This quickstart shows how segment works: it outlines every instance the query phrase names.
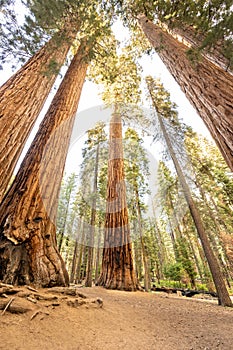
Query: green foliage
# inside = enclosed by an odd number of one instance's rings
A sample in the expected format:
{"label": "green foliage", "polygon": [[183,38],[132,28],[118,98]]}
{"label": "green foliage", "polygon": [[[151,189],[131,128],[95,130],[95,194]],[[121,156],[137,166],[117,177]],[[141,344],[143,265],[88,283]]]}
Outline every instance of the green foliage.
{"label": "green foliage", "polygon": [[136,104],[140,101],[140,86],[141,78],[139,74],[140,68],[135,61],[134,57],[131,55],[130,51],[127,47],[123,49],[120,55],[117,54],[117,41],[112,37],[110,43],[110,55],[103,54],[102,57],[97,56],[98,59],[93,61],[89,70],[89,76],[94,82],[103,86],[102,100],[109,106],[117,104],[118,106],[129,103]]}
{"label": "green foliage", "polygon": [[213,212],[213,216],[217,221],[221,232],[227,231],[229,233],[233,232],[232,208],[233,200],[232,202],[233,194],[233,180],[232,175],[223,158],[219,151],[213,143],[195,133],[191,129],[187,129],[185,143],[192,165],[195,170],[196,177],[198,184],[206,194],[206,198],[207,202],[201,202],[200,197],[196,197],[199,201],[205,220],[212,229],[216,230],[215,225],[211,219],[206,207],[208,205],[210,210]]}
{"label": "green foliage", "polygon": [[86,45],[93,49],[89,53],[89,58],[93,58],[95,55],[94,49],[99,41],[104,37],[108,37],[110,33],[110,25],[111,19],[106,17],[99,7],[98,1],[72,1],[54,0],[50,1],[40,0],[24,0],[24,6],[25,15],[23,21],[17,13],[14,6],[7,8],[2,14],[2,23],[0,28],[1,58],[3,64],[12,60],[12,57],[20,62],[24,62],[45,44],[49,38],[53,37],[54,51],[59,48],[63,41],[70,41],[71,45],[76,34],[76,46],[78,46],[81,40],[85,37]]}
{"label": "green foliage", "polygon": [[69,232],[73,230],[71,229],[73,220],[72,213],[72,207],[75,200],[75,193],[77,189],[77,174],[73,173],[67,177],[64,177],[62,183],[60,191],[58,207],[57,216],[57,220],[56,224],[57,234],[58,241],[62,243],[63,237],[64,235],[68,236],[71,232]]}
{"label": "green foliage", "polygon": [[108,12],[114,12],[123,19],[124,24],[128,26],[134,31],[137,26],[137,16],[143,13],[151,20],[165,23],[171,28],[180,28],[185,32],[185,28],[191,28],[198,45],[197,49],[193,49],[189,51],[190,58],[195,61],[200,57],[199,54],[205,49],[214,51],[216,47],[229,62],[229,67],[233,68],[233,58],[232,54],[233,48],[232,34],[233,30],[233,23],[232,0],[216,0],[212,1],[198,0],[179,1],[165,0],[153,0],[145,1],[141,0],[131,1],[120,1],[114,0],[107,3]]}
{"label": "green foliage", "polygon": [[175,281],[181,281],[181,280],[183,276],[184,271],[183,267],[181,263],[172,263],[174,264],[169,264],[164,266],[164,276],[169,279]]}

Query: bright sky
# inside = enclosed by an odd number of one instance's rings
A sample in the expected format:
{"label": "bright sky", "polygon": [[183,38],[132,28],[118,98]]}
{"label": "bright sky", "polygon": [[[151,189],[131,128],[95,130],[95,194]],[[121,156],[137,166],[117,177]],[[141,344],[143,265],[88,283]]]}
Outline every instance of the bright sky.
{"label": "bright sky", "polygon": [[[108,122],[110,116],[110,112],[103,109],[103,104],[99,95],[101,88],[86,80],[83,88],[79,105],[77,118],[73,134],[73,140],[75,140],[68,153],[65,172],[68,173],[74,172],[78,173],[79,166],[82,161],[81,151],[84,146],[85,137],[85,133],[89,128],[93,128],[96,122],[100,120]],[[200,118],[194,109],[190,104],[178,85],[156,53],[152,57],[146,56],[140,61],[143,68],[143,77],[150,75],[156,78],[160,78],[165,87],[171,93],[171,100],[177,104],[180,118],[187,124],[191,126],[196,131],[210,138],[209,132]],[[151,192],[155,194],[157,190],[156,181],[157,166],[158,162],[156,158],[158,153],[158,146],[151,145],[151,138],[147,138],[144,143],[150,163],[150,171],[151,175],[148,181]],[[27,149],[32,141],[41,121],[49,106],[56,91],[53,89],[42,111],[28,140],[23,153],[18,163],[18,167],[25,154]],[[119,41],[124,42],[127,38],[127,30],[118,22],[113,27],[114,33]],[[6,81],[13,73],[9,65],[5,65],[4,70],[0,72],[0,85]],[[143,96],[145,96],[145,86],[142,85]],[[62,80],[58,77],[57,86]],[[138,128],[137,132],[140,132],[140,128]],[[147,200],[150,201],[150,196]],[[144,104],[148,106],[149,103]]]}
{"label": "bright sky", "polygon": [[[192,126],[194,130],[210,138],[210,136],[207,129],[202,121],[181,90],[179,86],[164,65],[157,54],[153,54],[153,57],[147,56],[140,60],[143,68],[143,76],[152,75],[153,77],[160,78],[166,89],[170,92],[172,101],[174,101],[178,106],[179,115],[185,123]],[[81,161],[81,153],[77,156],[77,151],[83,147],[83,136],[86,130],[93,127],[99,118],[107,120],[110,117],[103,113],[105,112],[99,110],[97,106],[103,105],[99,93],[101,88],[90,82],[85,82],[80,101],[78,111],[78,128],[80,131],[77,144],[74,149],[70,151],[67,167],[68,172],[73,171],[74,164],[78,165]],[[26,148],[29,146],[33,138],[41,120],[47,109],[55,93],[54,89],[49,97],[47,102],[43,110],[40,115],[32,133],[27,142]],[[127,31],[119,21],[113,26],[113,30],[118,40],[124,42],[127,38]],[[6,65],[0,75],[0,84],[7,80],[13,73],[8,65]],[[151,153],[151,146],[148,141],[145,146]],[[91,119],[87,117],[90,107],[92,111]],[[93,119],[93,107],[95,111],[95,106],[98,110]],[[72,159],[72,152],[74,152],[76,158],[75,163]],[[142,90],[145,95],[145,88],[143,85]],[[25,153],[24,152],[20,160],[21,161]]]}

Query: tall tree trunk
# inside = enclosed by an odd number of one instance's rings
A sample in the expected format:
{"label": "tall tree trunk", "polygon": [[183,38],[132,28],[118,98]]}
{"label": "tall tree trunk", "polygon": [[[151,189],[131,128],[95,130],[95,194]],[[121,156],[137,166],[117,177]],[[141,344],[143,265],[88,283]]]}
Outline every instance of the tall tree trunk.
{"label": "tall tree trunk", "polygon": [[85,230],[84,217],[82,217],[82,224],[80,230],[81,236],[81,240],[79,244],[79,251],[78,258],[75,275],[75,283],[81,283],[81,268],[83,257],[84,252],[85,248]]}
{"label": "tall tree trunk", "polygon": [[[168,134],[165,127],[163,120],[160,114],[157,109],[156,105],[154,103],[154,108],[156,109],[158,118],[162,133],[166,142],[167,146],[176,170],[184,193],[185,198],[189,207],[191,215],[196,226],[197,231],[209,266],[217,292],[218,296],[219,304],[223,306],[233,306],[227,289],[224,280],[220,267],[216,258],[212,250],[204,227],[202,223],[201,217],[197,208],[193,200],[192,195],[182,170],[174,150]],[[153,97],[151,94],[152,100],[153,102]],[[150,92],[150,88],[148,85],[149,90]]]}
{"label": "tall tree trunk", "polygon": [[137,218],[139,231],[140,239],[142,254],[143,263],[144,273],[144,287],[147,292],[151,289],[151,280],[149,264],[148,259],[148,255],[146,249],[143,235],[142,218],[140,205],[139,201],[139,197],[138,188],[136,188],[134,189],[135,193],[135,197],[137,214]]}
{"label": "tall tree trunk", "polygon": [[93,197],[91,213],[91,219],[89,232],[88,251],[88,255],[87,272],[85,284],[86,287],[92,287],[92,282],[93,264],[94,244],[95,227],[96,221],[96,205],[97,197],[96,199],[97,193],[98,172],[99,164],[99,151],[100,147],[98,142],[96,150],[95,167],[94,171],[93,188]]}
{"label": "tall tree trunk", "polygon": [[102,233],[101,224],[101,219],[99,222],[99,226],[97,242],[96,255],[95,273],[95,283],[97,283],[99,276],[99,272],[100,258],[101,250],[100,246],[101,242],[101,231]]}
{"label": "tall tree trunk", "polygon": [[[159,24],[167,31],[176,39],[184,44],[185,46],[196,49],[200,48],[206,36],[204,33],[198,32],[195,29],[192,25],[185,25],[176,27],[175,21],[172,21],[172,30],[164,23]],[[201,55],[203,56],[219,67],[225,71],[230,72],[228,73],[233,74],[229,65],[229,59],[226,58],[222,52],[223,46],[222,41],[215,43],[213,47],[209,48],[208,47],[201,50]]]}
{"label": "tall tree trunk", "polygon": [[58,248],[59,253],[61,253],[61,250],[64,238],[65,231],[68,217],[70,201],[71,200],[72,188],[70,188],[69,191],[68,195],[68,199],[66,205],[65,213],[62,215],[64,215],[64,219],[63,224],[61,230],[59,230],[60,235],[59,239]]}
{"label": "tall tree trunk", "polygon": [[33,283],[39,286],[64,285],[68,283],[68,275],[56,246],[56,235],[55,226],[60,186],[74,120],[80,96],[86,73],[87,63],[83,46],[81,44],[57,92],[33,142],[26,155],[14,182],[5,196],[0,207],[0,263],[1,267],[0,278],[9,283]]}
{"label": "tall tree trunk", "polygon": [[206,125],[220,150],[229,167],[233,172],[233,125],[232,121],[233,109],[232,101],[233,97],[233,76],[219,68],[203,57],[200,62],[196,62],[195,67],[186,56],[187,46],[177,40],[170,34],[157,25],[153,24],[146,16],[141,15],[138,20],[141,27],[152,46],[157,49],[158,54],[185,94],[188,99],[195,108]]}
{"label": "tall tree trunk", "polygon": [[109,151],[108,172],[107,199],[105,229],[104,245],[102,263],[102,271],[97,284],[110,289],[115,289],[133,291],[138,289],[138,284],[134,268],[132,250],[132,244],[130,238],[130,232],[128,218],[128,213],[126,199],[126,189],[125,184],[122,137],[122,123],[120,114],[117,111],[116,106],[110,122]]}
{"label": "tall tree trunk", "polygon": [[156,218],[156,214],[155,207],[153,201],[152,202],[152,208],[154,219],[155,232],[154,234],[158,248],[158,254],[160,269],[160,278],[162,279],[164,278],[163,271],[163,267],[165,263],[168,259],[167,258],[167,254],[161,232],[158,224]]}
{"label": "tall tree trunk", "polygon": [[[66,35],[66,31],[56,35],[43,47],[17,72],[0,88],[0,128],[2,136],[0,142],[0,202],[3,196],[6,191],[13,174],[14,169],[22,151],[26,141],[43,106],[55,81],[60,68],[64,62],[75,34],[72,31],[70,40],[62,40],[62,36]],[[56,62],[56,70],[49,72],[49,65]],[[60,43],[58,47],[58,39]]]}
{"label": "tall tree trunk", "polygon": [[74,250],[73,252],[72,263],[71,267],[70,280],[71,283],[74,283],[75,271],[76,266],[77,262],[78,246],[78,240],[76,236]]}

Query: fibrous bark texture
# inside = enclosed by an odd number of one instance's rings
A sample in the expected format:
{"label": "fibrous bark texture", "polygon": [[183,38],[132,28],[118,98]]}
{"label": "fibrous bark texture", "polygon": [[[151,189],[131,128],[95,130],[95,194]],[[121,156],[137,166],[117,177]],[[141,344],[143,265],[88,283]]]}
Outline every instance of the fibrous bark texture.
{"label": "fibrous bark texture", "polygon": [[184,43],[178,41],[170,34],[157,25],[154,24],[143,15],[140,15],[139,22],[141,27],[152,46],[157,50],[158,54],[185,94],[189,101],[194,106],[207,127],[220,150],[229,167],[233,172],[233,124],[232,120],[233,112],[233,76],[215,65],[204,57],[198,62],[194,66],[188,58],[186,53],[188,48]]}
{"label": "fibrous bark texture", "polygon": [[[186,46],[197,50],[201,47],[203,42],[205,38],[205,34],[195,30],[192,25],[183,25],[182,27],[178,26],[173,22],[172,25],[172,29],[169,29],[164,23],[160,23],[161,27],[162,27],[167,31],[175,38]],[[226,71],[230,74],[233,74],[232,70],[229,66],[229,61],[222,52],[223,47],[223,43],[220,41],[216,43],[210,48],[205,48],[201,50],[201,55],[203,56],[219,67]]]}
{"label": "fibrous bark texture", "polygon": [[[61,36],[65,33],[59,33],[53,38],[43,47],[18,71],[0,88],[0,128],[2,136],[0,142],[0,202],[5,192],[11,179],[16,164],[24,147],[25,143],[44,104],[54,83],[60,68],[64,62],[71,44],[72,39],[68,40],[61,40]],[[53,65],[57,66],[55,70],[48,69]],[[58,46],[58,39],[60,43]]]}
{"label": "fibrous bark texture", "polygon": [[56,245],[55,224],[59,191],[71,134],[80,96],[86,73],[88,61],[83,57],[85,50],[80,46],[56,94],[33,142],[25,157],[13,183],[5,196],[0,208],[0,278],[7,283],[33,283],[40,286],[63,285],[68,284],[68,275]]}
{"label": "fibrous bark texture", "polygon": [[105,227],[105,233],[103,254],[102,263],[102,271],[97,284],[110,289],[115,289],[133,291],[138,289],[138,284],[134,268],[132,252],[132,245],[130,239],[130,232],[128,218],[128,213],[126,199],[126,190],[124,178],[123,150],[122,141],[122,126],[120,114],[115,112],[112,116],[110,124],[109,149],[108,172],[107,199]]}

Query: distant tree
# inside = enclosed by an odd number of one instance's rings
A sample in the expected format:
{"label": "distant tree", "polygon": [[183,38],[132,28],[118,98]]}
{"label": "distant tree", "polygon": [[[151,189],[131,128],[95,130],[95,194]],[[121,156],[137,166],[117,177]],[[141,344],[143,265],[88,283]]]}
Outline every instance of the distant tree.
{"label": "distant tree", "polygon": [[71,175],[64,179],[61,185],[59,197],[58,209],[57,216],[57,221],[56,225],[57,229],[58,247],[59,252],[61,252],[61,249],[64,238],[67,222],[68,224],[69,217],[70,207],[72,203],[72,194],[73,196],[77,185],[77,176],[74,172]]}
{"label": "distant tree", "polygon": [[134,290],[138,289],[138,284],[135,273],[133,259],[127,206],[124,167],[124,161],[122,139],[122,116],[125,104],[138,102],[140,80],[137,66],[128,52],[126,47],[118,58],[117,54],[106,60],[106,65],[94,65],[94,71],[92,74],[96,82],[104,84],[104,90],[102,97],[106,104],[114,106],[114,110],[111,117],[109,131],[109,148],[107,198],[105,226],[105,232],[101,274],[97,283],[107,288],[115,289]]}
{"label": "distant tree", "polygon": [[149,176],[149,169],[148,164],[149,162],[147,156],[146,151],[143,147],[143,141],[135,130],[131,128],[128,128],[125,133],[124,142],[125,166],[125,171],[126,179],[128,183],[131,188],[131,193],[128,193],[128,200],[131,205],[130,211],[134,210],[133,216],[134,225],[133,230],[135,230],[134,235],[138,232],[142,258],[143,262],[144,276],[144,287],[146,291],[150,291],[150,284],[151,280],[150,273],[149,258],[146,246],[144,234],[143,212],[145,208],[142,197],[149,192],[148,186],[146,181]]}
{"label": "distant tree", "polygon": [[147,84],[149,93],[155,110],[157,114],[158,121],[169,152],[175,167],[180,182],[183,189],[186,200],[190,210],[190,212],[195,223],[199,237],[201,241],[204,252],[210,268],[218,295],[220,305],[225,306],[233,306],[227,290],[219,264],[212,250],[199,213],[194,201],[189,187],[182,170],[180,162],[179,162],[170,139],[169,134],[165,126],[164,119],[168,119],[178,132],[179,124],[176,111],[170,99],[169,93],[164,88],[160,82],[154,80],[150,77],[147,77]]}
{"label": "distant tree", "polygon": [[96,209],[97,203],[97,197],[98,193],[97,190],[98,180],[98,176],[100,164],[100,149],[101,145],[106,139],[106,134],[104,130],[105,125],[102,123],[98,123],[96,127],[88,131],[88,138],[86,142],[87,146],[86,151],[94,149],[95,153],[94,158],[94,168],[93,181],[91,193],[92,194],[91,207],[91,212],[90,229],[88,234],[89,238],[88,245],[88,257],[86,277],[85,285],[88,287],[92,286],[93,273],[94,251],[94,240],[97,215],[96,216],[97,207]]}

